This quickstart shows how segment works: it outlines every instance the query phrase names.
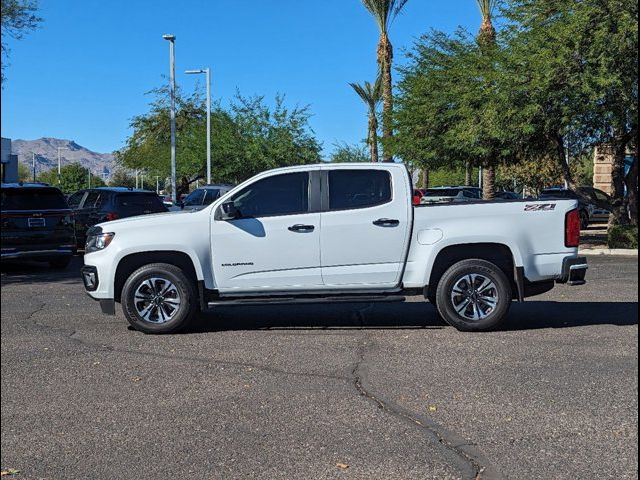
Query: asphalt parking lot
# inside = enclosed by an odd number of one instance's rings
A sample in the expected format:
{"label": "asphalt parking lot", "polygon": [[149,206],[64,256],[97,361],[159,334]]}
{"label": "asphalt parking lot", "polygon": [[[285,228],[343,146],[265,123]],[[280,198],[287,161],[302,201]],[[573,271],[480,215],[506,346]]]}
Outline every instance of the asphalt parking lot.
{"label": "asphalt parking lot", "polygon": [[97,304],[85,295],[79,277],[80,258],[62,273],[38,265],[2,267],[1,333],[2,469],[16,469],[15,479],[155,479],[159,478],[384,479],[512,478],[516,479],[637,478],[638,348],[638,278],[637,257],[590,257],[589,283],[583,287],[562,286],[513,308],[503,331],[478,334],[459,332],[439,321],[431,304],[417,300],[403,304],[228,308],[202,318],[198,327],[187,333],[168,336],[148,336],[129,329],[120,311],[116,317],[101,316]]}

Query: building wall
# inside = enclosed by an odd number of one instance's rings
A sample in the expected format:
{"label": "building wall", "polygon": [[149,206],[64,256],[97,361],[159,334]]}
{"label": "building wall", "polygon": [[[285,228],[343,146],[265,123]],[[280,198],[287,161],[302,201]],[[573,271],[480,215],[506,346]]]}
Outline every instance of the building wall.
{"label": "building wall", "polygon": [[0,159],[2,166],[1,170],[2,178],[2,182],[10,183],[18,181],[18,160],[17,155],[12,155],[11,150],[11,139],[2,137],[0,147]]}

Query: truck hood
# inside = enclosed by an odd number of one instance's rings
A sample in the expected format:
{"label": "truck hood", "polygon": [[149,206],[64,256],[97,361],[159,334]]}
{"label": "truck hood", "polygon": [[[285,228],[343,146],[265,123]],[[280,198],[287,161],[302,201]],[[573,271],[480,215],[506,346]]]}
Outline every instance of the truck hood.
{"label": "truck hood", "polygon": [[95,226],[101,227],[104,232],[113,231],[118,231],[123,229],[156,227],[161,226],[165,226],[168,228],[172,228],[176,225],[184,224],[185,218],[201,212],[199,211],[180,210],[182,211],[173,211],[129,217],[101,223]]}

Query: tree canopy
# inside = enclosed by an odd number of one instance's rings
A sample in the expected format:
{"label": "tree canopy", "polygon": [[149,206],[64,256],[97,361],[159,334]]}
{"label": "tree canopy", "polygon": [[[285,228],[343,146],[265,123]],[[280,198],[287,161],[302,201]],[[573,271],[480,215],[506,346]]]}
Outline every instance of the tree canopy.
{"label": "tree canopy", "polygon": [[79,163],[75,162],[61,167],[61,173],[59,178],[58,175],[57,166],[51,169],[43,172],[37,176],[37,180],[60,188],[65,193],[70,194],[84,188],[105,186],[104,182],[99,176],[89,175],[89,170]]}

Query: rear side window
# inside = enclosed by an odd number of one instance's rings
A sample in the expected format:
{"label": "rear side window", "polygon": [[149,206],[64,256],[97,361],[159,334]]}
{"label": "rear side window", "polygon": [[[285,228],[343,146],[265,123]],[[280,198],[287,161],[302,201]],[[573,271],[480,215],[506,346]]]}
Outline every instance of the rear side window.
{"label": "rear side window", "polygon": [[210,204],[221,196],[221,193],[219,189],[206,189],[206,192],[203,204],[205,205],[209,205]]}
{"label": "rear side window", "polygon": [[382,204],[391,201],[391,179],[390,175],[387,171],[379,170],[329,170],[329,210],[338,210],[364,208]]}
{"label": "rear side window", "polygon": [[68,203],[70,208],[77,208],[79,205],[85,193],[84,191],[80,191],[82,192],[77,192],[72,195],[68,198]]}
{"label": "rear side window", "polygon": [[123,216],[131,216],[140,214],[164,212],[168,210],[160,200],[157,195],[151,193],[147,194],[131,193],[123,193],[116,195],[116,210]]}
{"label": "rear side window", "polygon": [[272,176],[256,182],[243,189],[234,196],[232,200],[242,217],[258,217],[299,214],[308,212],[308,198],[309,176],[307,172],[301,172]]}
{"label": "rear side window", "polygon": [[3,189],[1,195],[1,210],[37,210],[68,209],[67,201],[61,191],[55,188],[36,188],[27,187],[23,188],[17,188]]}
{"label": "rear side window", "polygon": [[185,206],[199,206],[203,204],[203,200],[206,192],[202,189],[197,189],[192,192],[187,196],[183,202]]}

